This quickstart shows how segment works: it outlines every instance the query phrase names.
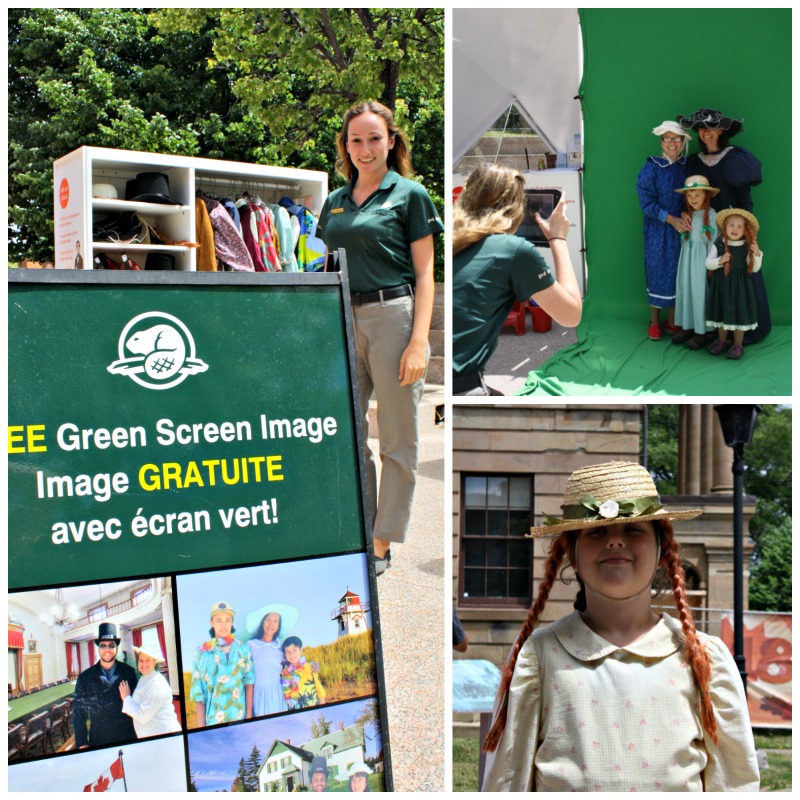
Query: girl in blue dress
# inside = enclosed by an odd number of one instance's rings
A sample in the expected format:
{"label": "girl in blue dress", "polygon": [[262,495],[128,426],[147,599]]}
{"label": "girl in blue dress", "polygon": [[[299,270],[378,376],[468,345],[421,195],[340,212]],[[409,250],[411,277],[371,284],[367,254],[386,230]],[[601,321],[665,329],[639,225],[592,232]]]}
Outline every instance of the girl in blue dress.
{"label": "girl in blue dress", "polygon": [[720,191],[709,185],[708,179],[700,175],[694,175],[687,178],[684,187],[675,191],[685,195],[687,213],[691,216],[691,233],[681,235],[682,242],[677,273],[675,323],[681,330],[673,335],[673,344],[684,344],[688,349],[697,350],[706,345],[706,306],[707,272],[705,263],[717,234],[715,219],[716,213],[711,207],[711,199]]}

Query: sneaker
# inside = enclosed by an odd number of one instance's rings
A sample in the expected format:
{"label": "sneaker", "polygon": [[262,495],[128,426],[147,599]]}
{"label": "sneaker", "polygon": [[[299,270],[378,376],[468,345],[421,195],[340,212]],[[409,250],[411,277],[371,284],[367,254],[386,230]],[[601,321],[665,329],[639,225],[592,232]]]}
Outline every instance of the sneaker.
{"label": "sneaker", "polygon": [[729,347],[729,342],[718,339],[707,349],[709,353],[716,356],[721,354]]}
{"label": "sneaker", "polygon": [[733,345],[730,349],[726,355],[726,358],[734,360],[737,360],[741,358],[743,354],[743,347],[739,345]]}
{"label": "sneaker", "polygon": [[661,339],[662,334],[661,329],[658,323],[654,323],[649,326],[648,333],[648,337],[652,340],[656,341]]}

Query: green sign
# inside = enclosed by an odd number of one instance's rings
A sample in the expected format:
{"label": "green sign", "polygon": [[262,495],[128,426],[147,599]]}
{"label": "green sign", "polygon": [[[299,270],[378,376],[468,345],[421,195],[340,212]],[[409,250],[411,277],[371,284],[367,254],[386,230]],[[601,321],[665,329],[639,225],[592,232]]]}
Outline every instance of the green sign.
{"label": "green sign", "polygon": [[199,281],[198,274],[170,284],[137,274],[135,283],[74,281],[67,282],[12,281],[9,291],[9,587],[14,588],[111,578],[144,572],[174,572],[357,550],[364,547],[357,450],[341,292],[336,276],[303,285],[251,283],[244,289],[241,276]]}
{"label": "green sign", "polygon": [[[287,275],[67,272],[28,273],[10,272],[8,303],[9,659],[9,754],[10,791],[104,791],[123,781],[127,791],[307,790],[325,777],[328,790],[348,790],[351,781],[367,781],[372,791],[392,790],[391,771],[374,578],[365,535],[362,433],[355,413],[352,337],[344,274]],[[70,728],[52,708],[71,708]],[[320,731],[320,705],[331,731]],[[244,777],[239,762],[253,761]],[[283,744],[300,743],[286,756]]]}

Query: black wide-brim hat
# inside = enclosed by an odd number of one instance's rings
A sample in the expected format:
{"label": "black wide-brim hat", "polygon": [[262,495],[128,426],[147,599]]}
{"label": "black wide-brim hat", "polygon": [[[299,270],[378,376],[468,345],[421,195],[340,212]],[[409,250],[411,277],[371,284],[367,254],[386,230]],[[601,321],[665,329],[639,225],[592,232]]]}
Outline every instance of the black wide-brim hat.
{"label": "black wide-brim hat", "polygon": [[685,129],[697,130],[704,128],[715,130],[719,129],[725,131],[730,139],[743,130],[743,120],[738,120],[724,116],[720,111],[705,108],[701,108],[689,116],[684,116],[680,115],[676,118],[678,123]]}
{"label": "black wide-brim hat", "polygon": [[121,640],[117,635],[116,625],[112,623],[101,623],[99,626],[97,639],[95,640],[95,644],[98,644],[102,641],[114,641],[118,646]]}
{"label": "black wide-brim hat", "polygon": [[165,173],[155,172],[145,172],[137,174],[136,178],[126,183],[125,199],[129,201],[179,205],[179,202],[170,198],[169,179]]}

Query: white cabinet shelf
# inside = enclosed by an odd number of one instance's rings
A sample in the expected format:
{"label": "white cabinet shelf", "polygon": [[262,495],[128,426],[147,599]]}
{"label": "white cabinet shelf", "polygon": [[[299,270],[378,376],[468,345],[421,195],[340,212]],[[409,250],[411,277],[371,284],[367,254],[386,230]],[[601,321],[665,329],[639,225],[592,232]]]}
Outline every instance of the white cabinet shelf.
{"label": "white cabinet shelf", "polygon": [[[212,196],[239,197],[244,191],[275,203],[285,196],[317,213],[321,210],[328,191],[327,174],[323,172],[246,163],[91,147],[82,147],[54,162],[55,253],[57,269],[74,269],[80,252],[85,270],[92,269],[94,254],[103,252],[117,262],[123,252],[139,254],[141,268],[148,252],[173,253],[177,270],[192,271],[196,269],[196,248],[165,245],[138,245],[92,240],[93,225],[119,212],[135,212],[152,222],[159,232],[170,241],[196,242],[195,203],[196,191],[201,190]],[[170,197],[179,205],[124,201],[127,182],[146,172],[160,172],[168,177]],[[112,184],[119,199],[93,197],[93,184]]]}

